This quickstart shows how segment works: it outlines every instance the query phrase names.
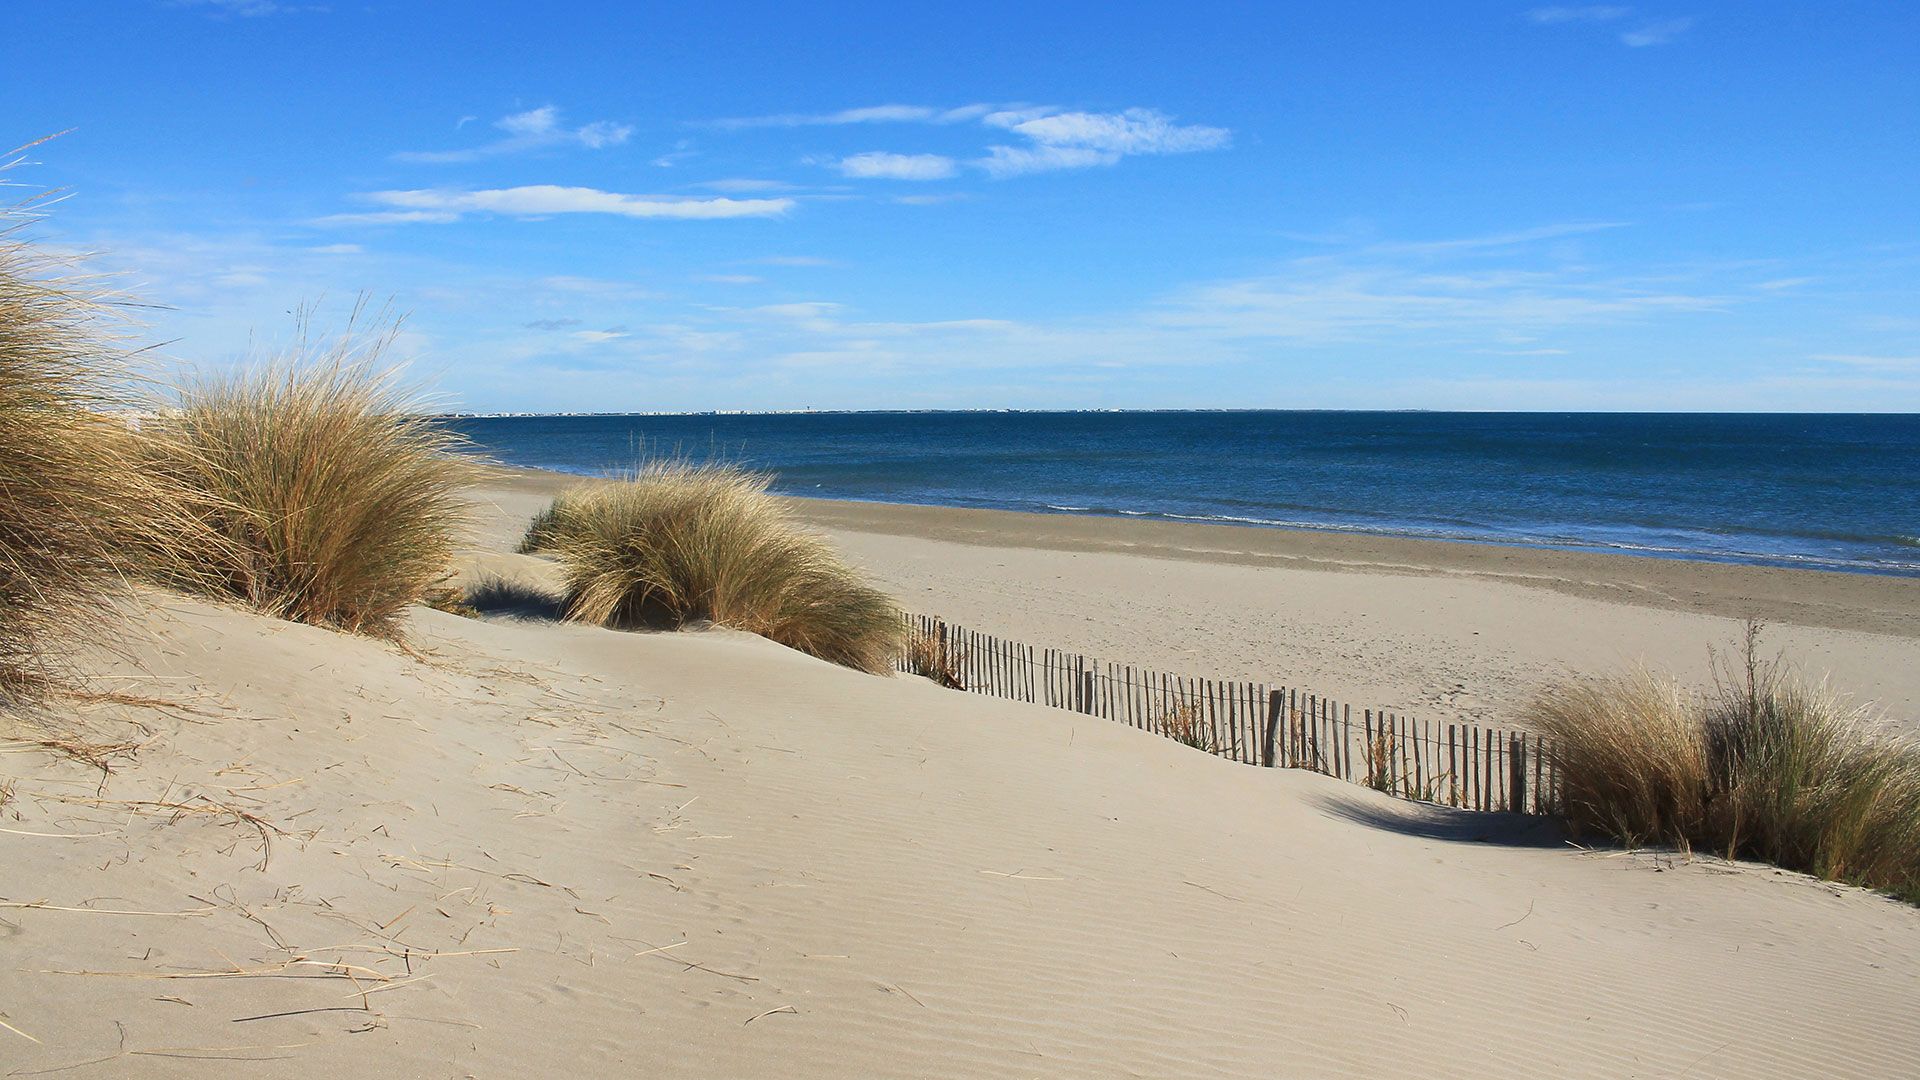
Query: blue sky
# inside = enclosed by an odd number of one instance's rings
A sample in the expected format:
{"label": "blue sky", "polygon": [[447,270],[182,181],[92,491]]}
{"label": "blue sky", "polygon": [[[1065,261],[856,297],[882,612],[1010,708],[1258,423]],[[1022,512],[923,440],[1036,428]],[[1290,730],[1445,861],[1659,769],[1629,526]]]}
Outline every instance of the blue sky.
{"label": "blue sky", "polygon": [[12,180],[71,192],[38,234],[89,251],[155,304],[151,331],[180,363],[217,366],[286,338],[301,304],[337,320],[363,292],[410,313],[400,347],[457,408],[496,410],[1073,407],[1920,410],[1920,4],[1887,3],[951,5],[702,5],[107,0],[40,7],[33,32],[0,42],[0,92],[14,145],[69,127]]}

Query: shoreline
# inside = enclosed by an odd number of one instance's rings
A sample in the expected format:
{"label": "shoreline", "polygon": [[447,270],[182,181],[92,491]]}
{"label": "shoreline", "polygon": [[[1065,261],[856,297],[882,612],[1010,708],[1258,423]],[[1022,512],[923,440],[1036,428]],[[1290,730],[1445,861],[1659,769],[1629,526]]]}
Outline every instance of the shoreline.
{"label": "shoreline", "polygon": [[[1572,597],[1733,619],[1920,638],[1920,577],[1584,550],[1296,528],[829,499],[782,495],[803,521],[831,533],[852,533],[988,547],[1090,554],[1115,554],[1180,562],[1329,572],[1475,579],[1549,591]],[[517,466],[491,465],[483,487],[549,498],[564,487],[596,478]]]}

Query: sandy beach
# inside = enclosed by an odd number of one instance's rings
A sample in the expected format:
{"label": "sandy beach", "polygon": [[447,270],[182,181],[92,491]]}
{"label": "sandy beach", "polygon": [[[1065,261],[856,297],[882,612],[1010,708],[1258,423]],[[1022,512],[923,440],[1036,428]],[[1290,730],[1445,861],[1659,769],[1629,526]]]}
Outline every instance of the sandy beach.
{"label": "sandy beach", "polygon": [[[1861,700],[1875,703],[1896,723],[1920,725],[1920,579],[1343,534],[948,508],[793,499],[791,505],[908,607],[999,636],[1179,673],[1288,683],[1349,703],[1439,720],[1511,725],[1544,680],[1644,663],[1704,686],[1711,681],[1712,650],[1732,647],[1749,617],[1766,623],[1765,645]],[[500,470],[481,496],[511,520],[525,519],[574,478],[531,470]]]}
{"label": "sandy beach", "polygon": [[296,0],[39,4],[10,53],[0,207],[0,1080],[600,1080],[1889,1080],[1920,1076],[1920,264],[1914,257],[1919,5],[1485,5],[936,5],[342,4]]}
{"label": "sandy beach", "polygon": [[[179,597],[148,594],[144,631],[106,669],[84,711],[111,772],[20,742],[0,757],[5,772],[4,1065],[9,1075],[465,1075],[842,1076],[1893,1076],[1920,1048],[1920,911],[1859,890],[1712,858],[1581,850],[1546,822],[1423,808],[1316,775],[1237,766],[1109,722],[852,672],[732,631],[648,635],[504,616],[478,620],[416,608],[407,650]],[[1178,574],[1329,574],[1113,553],[1001,548],[843,530],[835,535],[884,574],[910,575],[914,559],[947,564],[937,590],[976,560],[1063,559],[1025,572],[1064,576],[1075,557]],[[467,570],[539,580],[551,565],[506,551],[532,495],[499,489]],[[1147,648],[1163,628],[1063,608],[1025,626]],[[1431,587],[1509,592],[1543,605],[1607,603],[1462,576]],[[1380,578],[1404,590],[1429,579],[1396,571]],[[1858,635],[1896,651],[1911,638]]]}

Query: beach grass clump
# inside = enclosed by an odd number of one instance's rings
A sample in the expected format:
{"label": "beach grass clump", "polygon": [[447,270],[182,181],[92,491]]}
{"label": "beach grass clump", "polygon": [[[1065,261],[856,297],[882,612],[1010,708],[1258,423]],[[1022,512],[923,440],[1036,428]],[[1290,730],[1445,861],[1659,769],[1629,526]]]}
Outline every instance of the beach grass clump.
{"label": "beach grass clump", "polygon": [[1884,891],[1920,904],[1920,744],[1886,729],[1873,715],[1822,684],[1811,683],[1778,661],[1760,661],[1756,651],[1757,630],[1750,630],[1743,663],[1722,667],[1714,692],[1694,695],[1668,679],[1641,670],[1620,677],[1566,681],[1538,699],[1529,717],[1543,735],[1561,777],[1561,811],[1574,824],[1634,845],[1660,844],[1755,860]]}
{"label": "beach grass clump", "polygon": [[1220,741],[1205,719],[1201,706],[1196,702],[1179,702],[1166,709],[1157,719],[1157,726],[1163,735],[1183,745],[1210,753],[1217,753],[1220,749]]}
{"label": "beach grass clump", "polygon": [[890,597],[866,583],[822,538],[800,528],[768,489],[771,477],[729,466],[670,462],[651,465],[618,482],[583,485],[561,494],[527,540],[529,549],[552,553],[561,563],[567,618],[611,627],[674,626],[702,620],[753,633],[834,663],[873,673],[889,672],[899,658],[905,630],[901,613]]}
{"label": "beach grass clump", "polygon": [[236,600],[267,615],[386,639],[398,638],[403,611],[441,586],[469,511],[461,492],[472,479],[472,464],[457,455],[466,442],[423,413],[420,398],[380,361],[394,333],[357,334],[350,330],[329,344],[311,345],[304,331],[293,351],[263,364],[193,382],[181,389],[176,406],[153,424],[148,467],[172,487],[190,526],[155,562],[164,584]]}
{"label": "beach grass clump", "polygon": [[117,306],[114,297],[71,262],[40,251],[20,230],[32,220],[29,204],[0,210],[0,709],[32,703],[60,678],[69,645],[100,641],[112,622],[112,599],[125,581],[130,532],[146,486],[127,453],[133,442],[127,419],[111,414],[128,406],[125,355],[110,332]]}
{"label": "beach grass clump", "polygon": [[966,651],[952,645],[946,638],[930,634],[910,634],[906,645],[904,667],[908,673],[926,678],[945,688],[965,690]]}
{"label": "beach grass clump", "polygon": [[1396,794],[1401,785],[1395,769],[1396,736],[1394,732],[1383,729],[1369,738],[1363,747],[1364,765],[1364,783],[1375,790],[1387,794]]}

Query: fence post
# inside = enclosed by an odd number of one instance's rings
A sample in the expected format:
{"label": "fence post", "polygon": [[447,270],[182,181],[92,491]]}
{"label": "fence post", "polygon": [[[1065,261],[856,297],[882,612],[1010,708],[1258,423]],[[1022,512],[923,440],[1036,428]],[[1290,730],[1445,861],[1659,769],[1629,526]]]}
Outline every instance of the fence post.
{"label": "fence post", "polygon": [[1089,670],[1087,661],[1082,659],[1081,663],[1079,691],[1081,706],[1079,711],[1090,714],[1096,714],[1098,706],[1098,697],[1096,688],[1097,670]]}
{"label": "fence post", "polygon": [[1509,750],[1510,784],[1508,811],[1515,813],[1526,813],[1527,759],[1527,749],[1525,735],[1514,735],[1510,737]]}
{"label": "fence post", "polygon": [[1263,736],[1262,755],[1262,766],[1274,768],[1277,750],[1278,727],[1284,708],[1285,691],[1281,690],[1274,690],[1269,693],[1268,707]]}

